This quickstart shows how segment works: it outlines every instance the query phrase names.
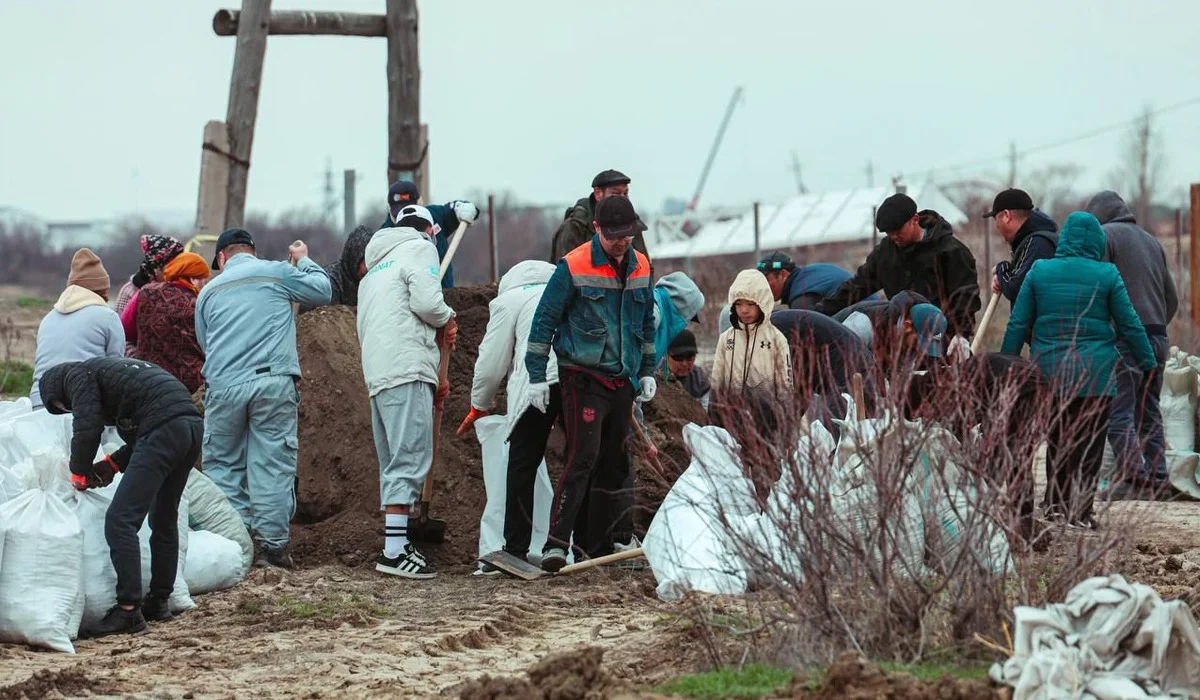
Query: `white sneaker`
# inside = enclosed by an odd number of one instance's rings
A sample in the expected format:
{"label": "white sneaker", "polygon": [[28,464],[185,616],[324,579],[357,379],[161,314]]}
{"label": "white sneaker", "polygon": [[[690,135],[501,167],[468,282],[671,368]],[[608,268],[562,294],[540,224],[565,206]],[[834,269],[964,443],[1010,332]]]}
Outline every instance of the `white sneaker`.
{"label": "white sneaker", "polygon": [[642,547],[642,544],[636,535],[632,535],[629,544],[615,543],[613,544],[614,553],[618,553],[640,548]]}

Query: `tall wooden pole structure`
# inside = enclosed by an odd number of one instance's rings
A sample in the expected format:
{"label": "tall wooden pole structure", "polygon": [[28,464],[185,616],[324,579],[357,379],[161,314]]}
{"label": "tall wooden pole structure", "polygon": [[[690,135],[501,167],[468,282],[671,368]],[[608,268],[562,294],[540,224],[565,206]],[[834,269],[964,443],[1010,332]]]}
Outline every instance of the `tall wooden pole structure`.
{"label": "tall wooden pole structure", "polygon": [[386,26],[388,49],[387,75],[388,89],[388,182],[403,178],[413,180],[428,202],[427,186],[420,174],[425,155],[425,148],[419,116],[420,96],[420,76],[418,42],[418,14],[416,0],[387,0]]}
{"label": "tall wooden pole structure", "polygon": [[225,227],[241,226],[244,216],[248,175],[268,32],[271,0],[243,0],[241,16],[237,29],[237,37],[226,119],[230,148],[227,208],[225,214]]}

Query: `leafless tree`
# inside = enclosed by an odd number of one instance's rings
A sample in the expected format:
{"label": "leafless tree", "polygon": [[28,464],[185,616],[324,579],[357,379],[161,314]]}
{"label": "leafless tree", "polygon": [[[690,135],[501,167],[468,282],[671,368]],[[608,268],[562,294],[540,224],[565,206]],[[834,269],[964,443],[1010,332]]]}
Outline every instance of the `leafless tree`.
{"label": "leafless tree", "polygon": [[1144,227],[1150,226],[1149,217],[1152,203],[1159,193],[1160,182],[1165,159],[1162,135],[1155,122],[1153,109],[1147,105],[1131,127],[1122,146],[1121,161],[1111,178],[1119,192],[1132,194],[1132,203],[1138,223]]}

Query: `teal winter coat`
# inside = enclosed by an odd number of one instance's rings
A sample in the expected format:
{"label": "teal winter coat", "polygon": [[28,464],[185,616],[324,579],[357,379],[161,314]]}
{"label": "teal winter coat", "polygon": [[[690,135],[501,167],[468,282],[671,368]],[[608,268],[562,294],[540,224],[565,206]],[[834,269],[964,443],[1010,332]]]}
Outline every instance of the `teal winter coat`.
{"label": "teal winter coat", "polygon": [[1060,392],[1080,396],[1111,396],[1115,394],[1113,370],[1119,358],[1116,342],[1119,336],[1130,347],[1137,365],[1144,371],[1152,370],[1158,365],[1143,326],[1131,302],[1121,275],[1113,264],[1101,262],[1106,249],[1106,236],[1098,220],[1087,212],[1075,212],[1068,217],[1059,236],[1055,257],[1037,261],[1031,268],[1019,293],[1008,324],[1002,348],[1002,353],[1019,354],[1025,342],[1029,342],[1031,358],[1048,378],[1056,383]]}

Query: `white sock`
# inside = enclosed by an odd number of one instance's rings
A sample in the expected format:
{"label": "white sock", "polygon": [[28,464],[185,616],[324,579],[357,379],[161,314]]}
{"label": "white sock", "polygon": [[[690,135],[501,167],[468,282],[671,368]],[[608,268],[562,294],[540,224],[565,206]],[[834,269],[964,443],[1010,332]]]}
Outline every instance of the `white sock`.
{"label": "white sock", "polygon": [[405,546],[408,542],[408,524],[409,516],[402,514],[385,514],[385,542],[384,555],[389,558],[395,558],[402,554]]}

